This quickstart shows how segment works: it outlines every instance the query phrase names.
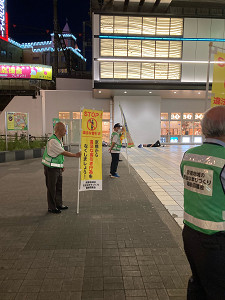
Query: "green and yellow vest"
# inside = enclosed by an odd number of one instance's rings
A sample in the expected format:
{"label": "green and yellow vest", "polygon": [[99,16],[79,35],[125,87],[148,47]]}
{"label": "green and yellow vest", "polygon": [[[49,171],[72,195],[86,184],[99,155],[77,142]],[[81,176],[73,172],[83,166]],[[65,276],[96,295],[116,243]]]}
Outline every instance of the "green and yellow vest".
{"label": "green and yellow vest", "polygon": [[222,185],[220,175],[225,165],[225,147],[215,144],[208,144],[206,143],[200,146],[190,149],[185,153],[181,165],[181,171],[184,182],[184,223],[194,229],[209,235],[213,234],[219,231],[225,231],[225,192]]}
{"label": "green and yellow vest", "polygon": [[[42,164],[48,167],[53,168],[63,168],[64,156],[61,154],[56,157],[52,157],[48,155],[48,149],[47,151],[48,145],[48,143],[47,143],[43,156],[42,160]],[[51,141],[49,140],[54,139],[58,141],[63,148],[64,149],[62,142],[57,138],[55,134],[53,134],[49,139],[48,141]]]}
{"label": "green and yellow vest", "polygon": [[120,138],[121,134],[117,133],[118,132],[113,132],[111,136],[111,143],[112,145],[113,138],[116,134],[118,137],[117,142],[112,149],[112,150],[116,151],[120,151],[120,150],[122,146]]}

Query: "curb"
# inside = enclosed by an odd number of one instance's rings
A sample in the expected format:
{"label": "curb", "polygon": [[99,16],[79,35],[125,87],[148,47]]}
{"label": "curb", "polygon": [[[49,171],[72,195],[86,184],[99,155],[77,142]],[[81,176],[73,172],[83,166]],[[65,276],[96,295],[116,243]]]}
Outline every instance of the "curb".
{"label": "curb", "polygon": [[[20,150],[12,151],[8,151],[0,152],[0,163],[10,162],[13,161],[24,160],[29,159],[38,158],[42,157],[44,152],[44,148],[35,148],[37,149]],[[65,150],[68,151],[69,146],[64,146]]]}

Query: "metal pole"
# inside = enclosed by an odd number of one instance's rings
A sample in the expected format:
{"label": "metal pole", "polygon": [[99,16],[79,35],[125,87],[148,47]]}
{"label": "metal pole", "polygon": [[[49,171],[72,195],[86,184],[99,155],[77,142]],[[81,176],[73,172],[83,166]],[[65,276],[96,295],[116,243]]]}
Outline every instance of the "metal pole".
{"label": "metal pole", "polygon": [[27,133],[28,143],[28,147],[29,145],[29,113],[27,113]]}
{"label": "metal pole", "polygon": [[53,63],[54,76],[57,77],[58,73],[58,11],[57,7],[58,3],[57,4],[58,0],[53,0],[54,10],[54,65]]}
{"label": "metal pole", "polygon": [[[80,166],[80,162],[81,158],[79,158],[78,173],[78,188],[77,203],[77,214],[79,214],[79,201],[80,203],[79,199],[80,201],[79,195],[80,197],[80,171],[81,173]],[[83,108],[80,108],[80,126],[79,131],[80,135],[79,142],[79,151],[81,151],[81,132],[82,128],[81,121],[82,121],[81,116],[81,109]]]}
{"label": "metal pole", "polygon": [[5,112],[5,123],[6,137],[6,151],[8,151],[8,147],[7,134],[7,112]]}
{"label": "metal pole", "polygon": [[209,54],[208,63],[207,74],[206,89],[205,105],[205,111],[207,110],[208,106],[208,100],[209,88],[209,84],[210,68],[210,64],[211,60],[212,48],[213,44],[211,41],[209,44]]}

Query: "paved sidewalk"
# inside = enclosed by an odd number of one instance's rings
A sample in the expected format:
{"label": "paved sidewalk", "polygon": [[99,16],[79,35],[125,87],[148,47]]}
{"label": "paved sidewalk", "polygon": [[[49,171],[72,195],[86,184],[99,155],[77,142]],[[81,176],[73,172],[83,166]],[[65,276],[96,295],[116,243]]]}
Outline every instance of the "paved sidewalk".
{"label": "paved sidewalk", "polygon": [[69,205],[69,211],[64,211],[59,215],[52,215],[47,213],[46,191],[44,184],[43,169],[40,164],[40,159],[35,159],[2,164],[0,168],[0,200],[1,204],[0,217],[0,299],[33,300],[69,299],[76,300],[185,300],[187,280],[190,275],[190,270],[182,249],[181,229],[162,204],[132,167],[129,175],[125,160],[119,164],[120,179],[112,179],[108,176],[109,172],[110,157],[106,150],[103,156],[103,191],[81,193],[80,204],[80,214],[76,216],[77,178],[78,159],[66,159],[66,170],[64,174],[64,203]]}

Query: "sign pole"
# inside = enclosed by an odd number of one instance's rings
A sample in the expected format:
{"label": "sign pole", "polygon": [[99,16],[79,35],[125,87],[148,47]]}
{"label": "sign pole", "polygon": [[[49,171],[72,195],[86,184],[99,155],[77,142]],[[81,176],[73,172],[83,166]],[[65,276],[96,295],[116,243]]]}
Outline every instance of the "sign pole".
{"label": "sign pole", "polygon": [[7,133],[8,129],[7,128],[7,112],[5,112],[5,123],[6,137],[6,151],[8,151],[8,146]]}
{"label": "sign pole", "polygon": [[27,133],[28,145],[29,147],[29,113],[27,113]]}
{"label": "sign pole", "polygon": [[[79,202],[80,198],[80,171],[81,173],[80,167],[81,163],[80,162],[81,158],[79,158],[78,171],[78,187],[77,202],[77,214],[79,214],[79,203],[80,201]],[[81,132],[82,128],[81,121],[82,123],[81,114],[81,107],[80,110],[80,122],[79,131],[80,135],[79,142],[79,151],[81,151]]]}
{"label": "sign pole", "polygon": [[123,125],[125,134],[126,146],[126,152],[127,162],[129,174],[130,174],[130,169],[129,160],[127,148],[128,144],[128,141],[126,131],[124,116],[123,116],[120,104],[119,105],[120,108],[122,121]]}
{"label": "sign pole", "polygon": [[211,56],[212,52],[213,42],[210,42],[209,45],[209,54],[208,63],[207,74],[206,89],[205,105],[205,111],[207,110],[208,106],[208,100],[209,88],[209,84],[210,68]]}

